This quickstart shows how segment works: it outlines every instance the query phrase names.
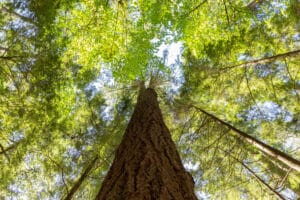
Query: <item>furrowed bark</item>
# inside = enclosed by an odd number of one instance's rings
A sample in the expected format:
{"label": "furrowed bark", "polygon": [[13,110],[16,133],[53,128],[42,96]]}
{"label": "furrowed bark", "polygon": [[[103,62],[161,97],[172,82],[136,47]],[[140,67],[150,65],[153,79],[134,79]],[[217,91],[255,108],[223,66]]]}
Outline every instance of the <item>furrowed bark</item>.
{"label": "furrowed bark", "polygon": [[293,158],[283,152],[272,147],[264,143],[242,131],[238,129],[224,121],[211,114],[200,108],[195,106],[190,106],[198,110],[214,119],[220,123],[226,126],[232,130],[240,136],[246,141],[254,146],[262,152],[271,157],[276,159],[280,161],[291,168],[300,172],[300,161]]}
{"label": "furrowed bark", "polygon": [[194,183],[192,178],[189,173],[185,171],[174,143],[168,129],[164,123],[157,99],[157,95],[154,89],[149,88],[147,89],[141,89],[135,109],[124,135],[121,143],[116,152],[114,161],[108,173],[96,198],[98,200],[180,200],[197,200],[194,191]]}
{"label": "furrowed bark", "polygon": [[98,157],[95,157],[89,164],[85,169],[83,173],[82,173],[80,177],[75,183],[64,199],[65,200],[71,200],[74,195],[77,191],[85,179],[93,168],[95,164],[98,159]]}

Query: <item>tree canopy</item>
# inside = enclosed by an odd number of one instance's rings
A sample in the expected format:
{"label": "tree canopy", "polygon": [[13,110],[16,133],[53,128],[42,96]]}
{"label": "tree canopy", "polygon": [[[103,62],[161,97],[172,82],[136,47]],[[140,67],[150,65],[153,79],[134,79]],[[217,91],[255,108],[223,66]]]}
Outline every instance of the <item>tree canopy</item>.
{"label": "tree canopy", "polygon": [[1,0],[0,8],[0,199],[94,199],[111,164],[115,150],[121,139],[133,111],[140,82],[145,82],[156,89],[165,121],[177,146],[184,166],[193,176],[195,183],[195,193],[199,199],[296,199],[300,197],[300,171],[265,153],[243,137],[238,130],[285,154],[299,162],[300,152],[300,0],[160,0]]}

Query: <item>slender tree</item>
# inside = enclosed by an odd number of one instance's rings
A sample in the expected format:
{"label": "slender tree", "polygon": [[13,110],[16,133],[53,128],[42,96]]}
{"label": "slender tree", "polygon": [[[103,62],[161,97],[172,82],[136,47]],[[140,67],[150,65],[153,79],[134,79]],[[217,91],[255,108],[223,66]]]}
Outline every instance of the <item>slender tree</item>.
{"label": "slender tree", "polygon": [[95,157],[87,166],[84,170],[80,177],[78,179],[72,187],[70,191],[69,191],[67,195],[64,199],[65,200],[71,200],[74,195],[81,185],[82,183],[89,174],[90,172],[93,168],[99,158],[97,157]]}
{"label": "slender tree", "polygon": [[250,143],[264,153],[269,156],[273,158],[282,162],[288,166],[298,171],[300,171],[300,161],[291,157],[283,152],[280,151],[262,142],[250,135],[242,131],[222,120],[202,109],[198,107],[194,106],[193,107],[209,116],[215,120],[216,121],[231,129],[244,139],[246,141]]}

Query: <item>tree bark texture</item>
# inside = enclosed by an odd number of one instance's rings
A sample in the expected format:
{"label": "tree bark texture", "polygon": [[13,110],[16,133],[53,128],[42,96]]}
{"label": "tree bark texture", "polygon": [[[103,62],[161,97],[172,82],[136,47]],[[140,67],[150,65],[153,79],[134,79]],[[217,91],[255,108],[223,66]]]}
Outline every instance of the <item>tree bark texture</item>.
{"label": "tree bark texture", "polygon": [[190,174],[186,172],[181,161],[175,145],[171,138],[170,133],[163,120],[157,99],[157,95],[154,89],[149,88],[147,89],[141,89],[135,109],[124,135],[121,143],[117,150],[113,163],[108,173],[96,198],[98,200],[189,200],[197,200],[194,191],[194,183]]}

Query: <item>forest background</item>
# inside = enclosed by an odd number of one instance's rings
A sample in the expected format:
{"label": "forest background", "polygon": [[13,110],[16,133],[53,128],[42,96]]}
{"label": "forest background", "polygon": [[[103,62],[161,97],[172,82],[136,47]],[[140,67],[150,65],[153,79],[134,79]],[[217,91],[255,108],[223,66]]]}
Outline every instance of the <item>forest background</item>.
{"label": "forest background", "polygon": [[[151,82],[157,91],[162,112],[185,167],[193,176],[195,183],[195,191],[199,199],[296,199],[300,197],[300,178],[299,169],[300,149],[300,4],[299,0],[202,0],[118,0],[0,0],[0,199],[62,199],[71,195],[75,199],[94,199],[114,157],[114,153],[121,140],[134,108],[140,81]],[[248,138],[253,138],[281,152],[294,162],[290,165],[278,159],[278,155],[271,155],[261,150]]]}

